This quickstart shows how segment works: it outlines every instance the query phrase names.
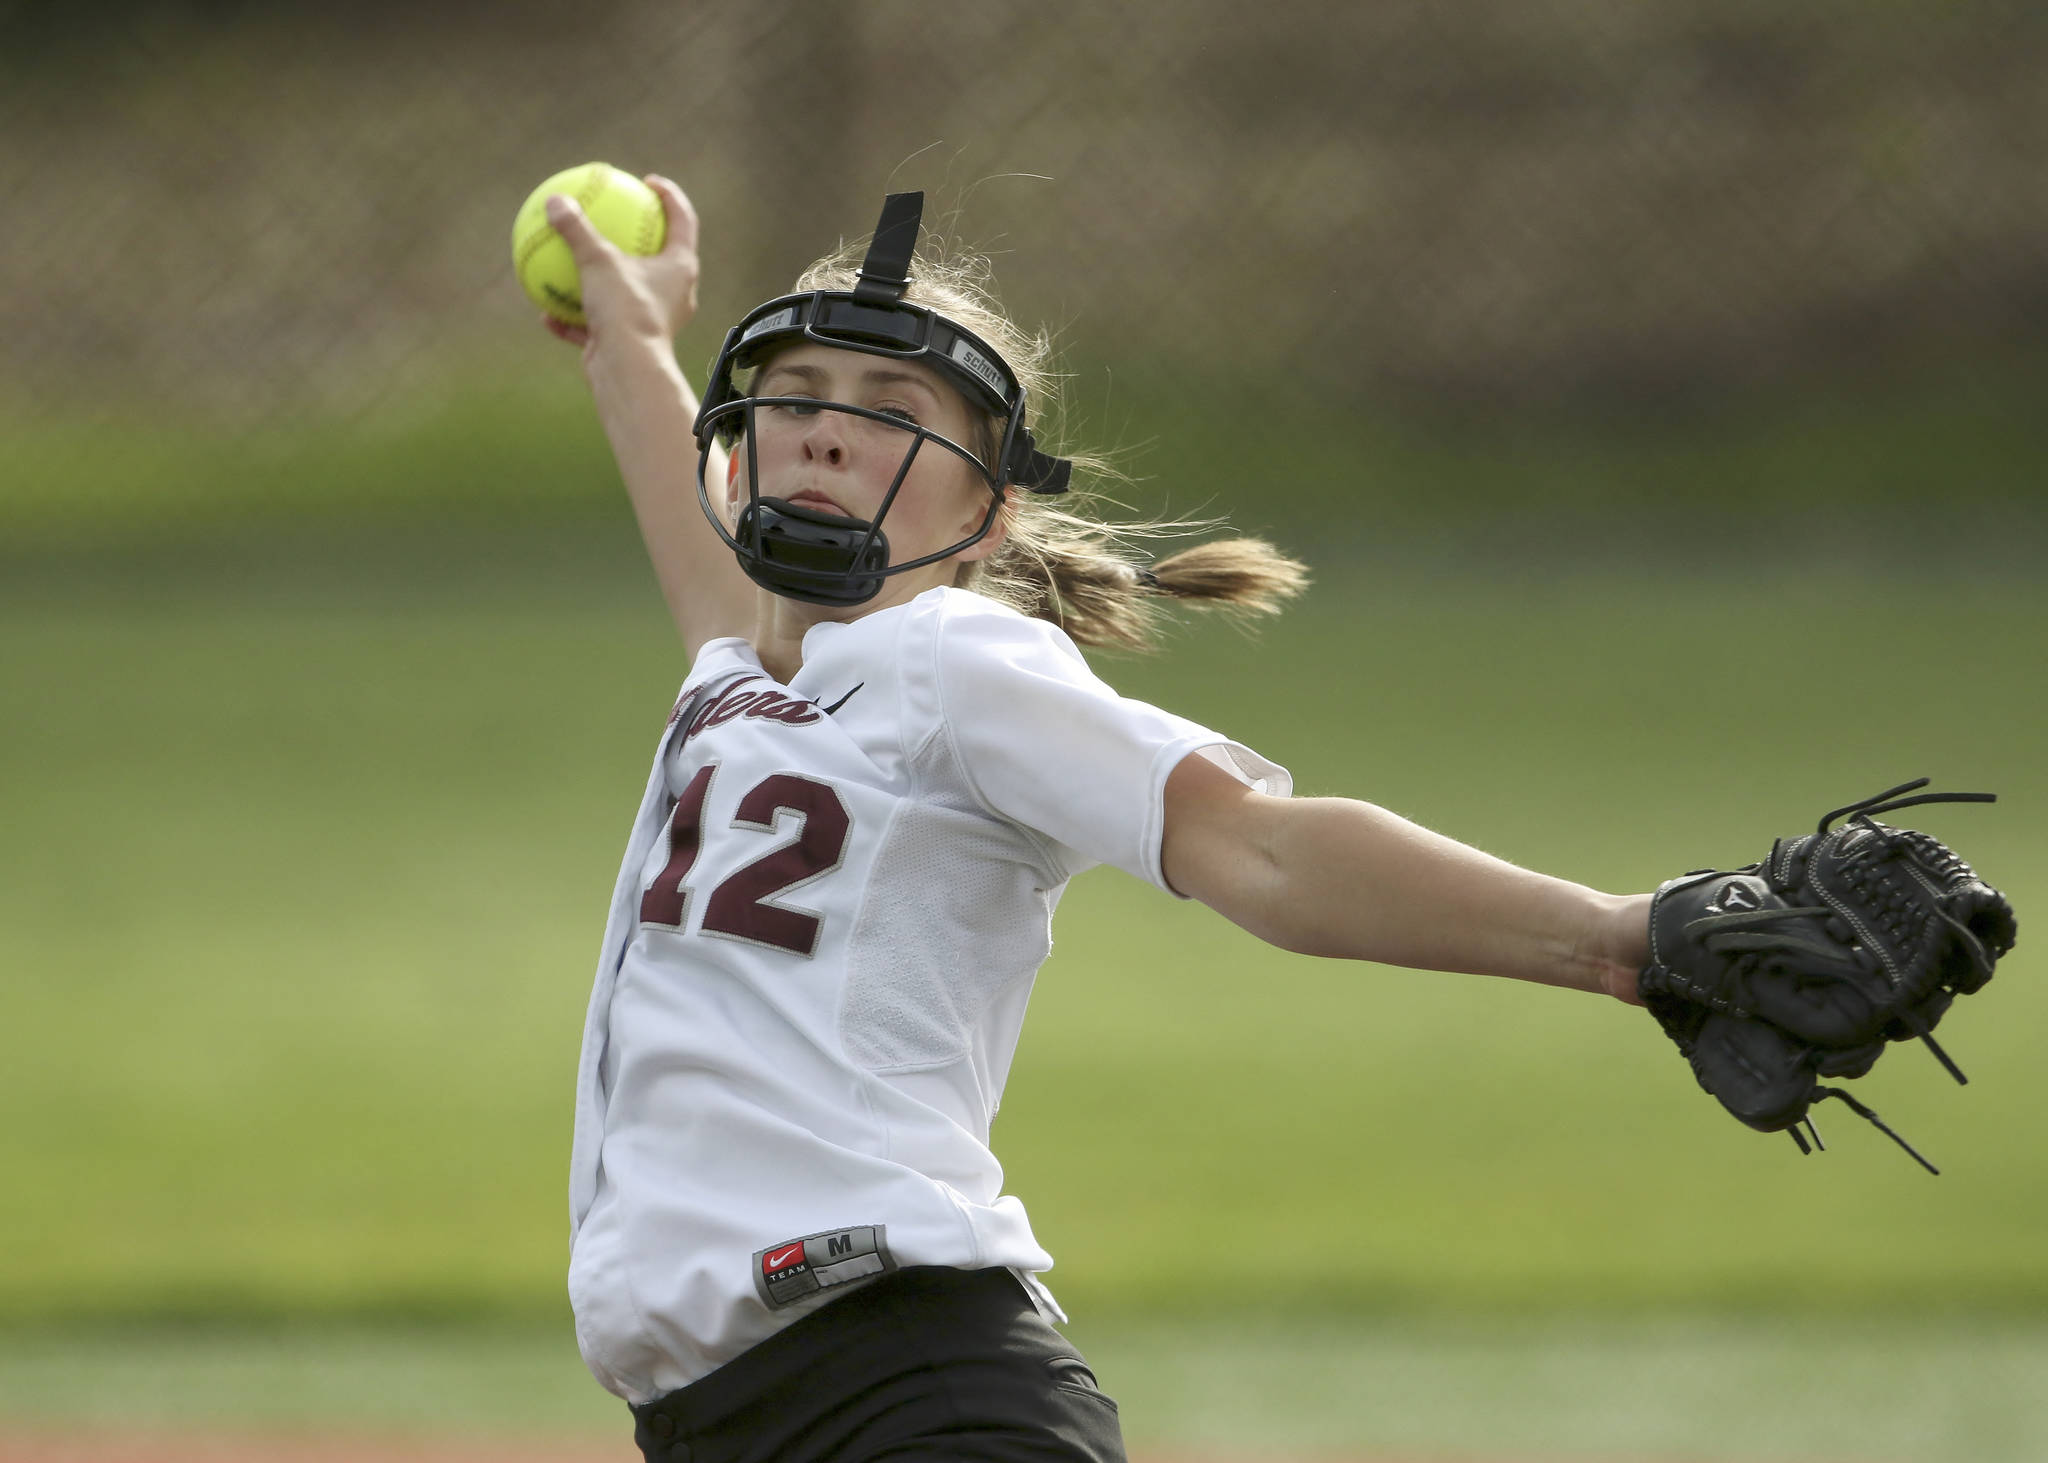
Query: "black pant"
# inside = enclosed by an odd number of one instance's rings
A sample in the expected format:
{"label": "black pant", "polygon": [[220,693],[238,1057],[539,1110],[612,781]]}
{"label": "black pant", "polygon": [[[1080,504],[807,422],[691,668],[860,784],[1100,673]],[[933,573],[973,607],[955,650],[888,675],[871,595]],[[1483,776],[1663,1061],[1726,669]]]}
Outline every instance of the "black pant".
{"label": "black pant", "polygon": [[633,1410],[636,1442],[650,1463],[916,1463],[920,1460],[1064,1460],[1068,1463],[1125,1463],[1115,1403],[1097,1389],[1092,1373],[1075,1350],[1039,1313],[1014,1276],[1004,1269],[965,1271],[941,1267],[914,1267],[891,1273],[801,1319],[706,1377]]}

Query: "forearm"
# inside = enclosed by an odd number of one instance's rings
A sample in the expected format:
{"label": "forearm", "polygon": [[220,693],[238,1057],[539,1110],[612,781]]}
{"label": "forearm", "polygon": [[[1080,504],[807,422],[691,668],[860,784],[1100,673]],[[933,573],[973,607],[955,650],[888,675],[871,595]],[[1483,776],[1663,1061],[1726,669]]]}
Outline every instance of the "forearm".
{"label": "forearm", "polygon": [[1487,974],[1634,998],[1635,974],[1646,957],[1647,896],[1613,896],[1515,866],[1414,824],[1372,804],[1342,799],[1302,799],[1278,806],[1258,855],[1266,868],[1245,924],[1263,937],[1296,951],[1429,969]]}
{"label": "forearm", "polygon": [[[731,557],[704,518],[695,496],[698,449],[693,432],[698,403],[667,342],[652,336],[610,340],[586,357],[586,373],[601,423],[612,448],[665,602],[686,642],[736,629],[752,598]],[[706,481],[717,506],[724,493],[724,452],[714,446]]]}

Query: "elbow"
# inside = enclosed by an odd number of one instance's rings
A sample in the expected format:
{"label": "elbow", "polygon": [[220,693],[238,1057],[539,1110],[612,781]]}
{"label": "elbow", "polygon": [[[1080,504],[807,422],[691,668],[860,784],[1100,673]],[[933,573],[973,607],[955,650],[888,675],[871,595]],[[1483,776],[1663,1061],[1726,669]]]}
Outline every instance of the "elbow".
{"label": "elbow", "polygon": [[1356,863],[1343,843],[1328,836],[1333,819],[1349,819],[1356,804],[1325,799],[1276,801],[1270,810],[1274,814],[1245,845],[1240,904],[1226,916],[1265,942],[1293,954],[1332,959],[1375,959],[1365,913],[1368,900],[1355,871]]}
{"label": "elbow", "polygon": [[1329,930],[1311,923],[1290,919],[1282,913],[1267,921],[1262,929],[1252,930],[1266,942],[1290,953],[1321,958],[1352,958],[1357,953],[1350,949]]}
{"label": "elbow", "polygon": [[1234,924],[1268,944],[1293,954],[1326,957],[1346,955],[1318,896],[1290,872],[1271,846],[1260,840],[1248,843],[1222,898],[1203,900]]}
{"label": "elbow", "polygon": [[1169,888],[1202,903],[1260,940],[1296,954],[1341,954],[1331,946],[1334,921],[1314,887],[1326,874],[1316,868],[1319,847],[1301,826],[1314,807],[1311,802],[1266,796],[1251,790],[1199,756],[1190,755],[1168,783],[1168,811],[1161,866]]}

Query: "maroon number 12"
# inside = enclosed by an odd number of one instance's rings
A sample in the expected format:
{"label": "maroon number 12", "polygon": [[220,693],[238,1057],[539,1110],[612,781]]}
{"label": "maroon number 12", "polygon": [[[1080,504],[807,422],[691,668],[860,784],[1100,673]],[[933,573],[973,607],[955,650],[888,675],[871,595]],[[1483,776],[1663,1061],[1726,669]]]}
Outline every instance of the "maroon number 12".
{"label": "maroon number 12", "polygon": [[[708,895],[700,928],[706,933],[782,949],[807,957],[814,954],[822,924],[818,917],[769,902],[773,897],[827,874],[841,865],[851,830],[851,820],[840,793],[832,785],[790,773],[767,776],[740,799],[732,827],[773,833],[778,813],[793,813],[803,821],[795,841],[772,850],[731,873]],[[669,860],[642,896],[641,922],[678,929],[685,923],[688,901],[687,878],[700,849],[702,819],[715,764],[700,767],[678,798],[669,825]]]}

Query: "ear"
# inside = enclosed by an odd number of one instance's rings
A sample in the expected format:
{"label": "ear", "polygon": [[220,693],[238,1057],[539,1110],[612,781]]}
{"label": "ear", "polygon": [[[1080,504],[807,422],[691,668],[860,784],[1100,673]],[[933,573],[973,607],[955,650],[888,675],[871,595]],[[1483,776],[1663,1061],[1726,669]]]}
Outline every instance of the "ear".
{"label": "ear", "polygon": [[[1002,490],[1003,504],[988,532],[980,541],[952,556],[962,562],[978,561],[992,556],[1000,550],[1006,540],[1010,519],[1010,490],[1007,486]],[[980,515],[987,512],[983,506],[977,514],[967,520],[963,529],[963,536],[979,526]]]}
{"label": "ear", "polygon": [[740,452],[741,442],[735,442],[734,447],[727,452],[724,480],[725,487],[721,512],[726,528],[736,530],[739,516],[742,506],[742,499],[736,490],[740,469]]}

